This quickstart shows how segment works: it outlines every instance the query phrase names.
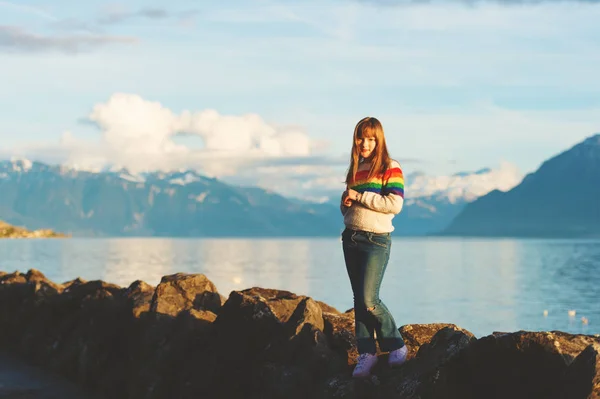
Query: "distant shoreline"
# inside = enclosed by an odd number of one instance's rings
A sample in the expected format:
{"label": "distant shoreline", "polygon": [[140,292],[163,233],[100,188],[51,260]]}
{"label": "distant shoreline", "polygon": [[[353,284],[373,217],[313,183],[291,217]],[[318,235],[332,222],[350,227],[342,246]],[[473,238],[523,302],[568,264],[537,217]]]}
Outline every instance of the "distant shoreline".
{"label": "distant shoreline", "polygon": [[4,222],[0,221],[0,239],[17,239],[40,238],[67,238],[71,236],[65,234],[56,232],[50,229],[41,229],[30,231],[23,227],[15,226],[9,224]]}

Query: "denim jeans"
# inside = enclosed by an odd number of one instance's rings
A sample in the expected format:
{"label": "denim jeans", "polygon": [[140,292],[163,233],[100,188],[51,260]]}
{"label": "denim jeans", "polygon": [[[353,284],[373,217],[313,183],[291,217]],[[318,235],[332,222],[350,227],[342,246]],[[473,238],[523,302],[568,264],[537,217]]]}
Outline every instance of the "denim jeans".
{"label": "denim jeans", "polygon": [[389,259],[391,247],[391,235],[387,233],[375,233],[345,229],[342,235],[343,251],[347,270],[354,296],[355,322],[355,331],[358,353],[376,353],[376,346],[374,333],[375,331],[381,352],[392,351],[403,347],[404,343],[392,315],[379,296],[380,287]]}

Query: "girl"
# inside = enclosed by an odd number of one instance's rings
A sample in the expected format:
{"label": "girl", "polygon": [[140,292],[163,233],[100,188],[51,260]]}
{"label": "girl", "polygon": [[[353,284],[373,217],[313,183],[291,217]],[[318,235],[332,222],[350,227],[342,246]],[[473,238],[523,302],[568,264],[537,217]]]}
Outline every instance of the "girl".
{"label": "girl", "polygon": [[404,200],[404,179],[400,164],[389,157],[381,122],[375,118],[367,117],[358,122],[355,128],[349,169],[346,178],[347,189],[342,195],[340,208],[344,218],[345,229],[342,234],[344,258],[354,297],[355,321],[355,331],[359,356],[357,364],[353,372],[353,377],[367,377],[378,360],[376,354],[375,331],[380,349],[389,353],[389,365],[393,367],[406,362],[407,348],[390,312],[379,297],[379,289],[389,260],[391,245],[391,233],[394,229],[392,222],[393,217],[401,211]]}

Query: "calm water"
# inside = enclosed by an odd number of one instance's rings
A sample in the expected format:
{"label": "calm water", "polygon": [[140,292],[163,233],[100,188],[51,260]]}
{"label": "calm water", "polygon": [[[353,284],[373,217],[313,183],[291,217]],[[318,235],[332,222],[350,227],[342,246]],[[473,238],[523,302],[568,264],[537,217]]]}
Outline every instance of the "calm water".
{"label": "calm water", "polygon": [[[391,259],[381,291],[381,296],[393,313],[399,325],[413,323],[452,322],[482,337],[494,331],[539,330],[560,330],[575,333],[600,334],[600,240],[533,240],[434,238],[394,238]],[[227,296],[230,291],[255,286],[283,289],[313,297],[345,311],[352,306],[352,296],[345,270],[339,239],[167,239],[149,238],[83,239],[76,238],[64,240],[0,240],[0,270],[24,272],[31,268],[39,269],[55,282],[63,282],[78,277],[88,280],[99,279],[126,286],[138,278],[156,286],[161,276],[178,272],[204,273],[214,282],[221,293]],[[569,316],[569,310],[576,310],[575,316]]]}

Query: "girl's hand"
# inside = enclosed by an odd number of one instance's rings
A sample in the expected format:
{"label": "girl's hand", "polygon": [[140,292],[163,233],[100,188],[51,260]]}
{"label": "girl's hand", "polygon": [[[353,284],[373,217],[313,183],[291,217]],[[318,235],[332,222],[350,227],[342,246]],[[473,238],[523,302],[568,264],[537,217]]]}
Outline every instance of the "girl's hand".
{"label": "girl's hand", "polygon": [[348,190],[347,198],[348,198],[353,201],[358,201],[360,197],[361,194],[358,192],[352,189],[348,189],[347,192]]}
{"label": "girl's hand", "polygon": [[360,194],[356,191],[351,189],[347,189],[343,194],[343,205],[347,207],[351,206],[353,201],[357,201],[359,198]]}
{"label": "girl's hand", "polygon": [[348,196],[348,190],[345,190],[342,195],[343,200],[342,202],[345,207],[349,207],[352,205],[352,201]]}

